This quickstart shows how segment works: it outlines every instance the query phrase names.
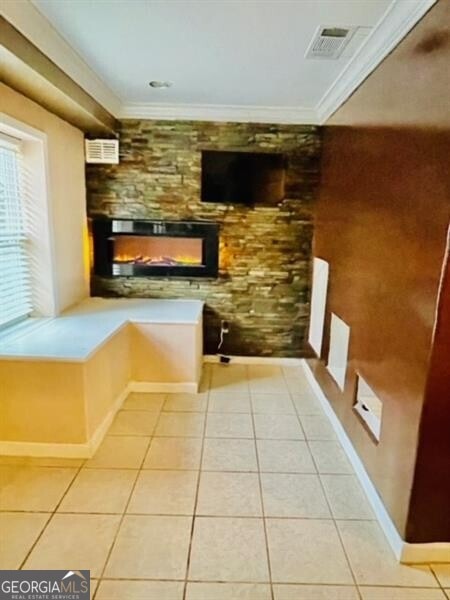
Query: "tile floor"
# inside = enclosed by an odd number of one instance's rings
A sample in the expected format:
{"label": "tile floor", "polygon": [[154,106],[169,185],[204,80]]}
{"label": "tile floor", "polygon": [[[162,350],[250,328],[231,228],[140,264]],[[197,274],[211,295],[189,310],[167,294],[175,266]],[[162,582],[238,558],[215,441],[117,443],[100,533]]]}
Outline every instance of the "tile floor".
{"label": "tile floor", "polygon": [[400,566],[393,557],[345,455],[299,367],[206,365],[201,394],[130,394],[96,455],[90,460],[0,458],[1,487],[0,492],[0,568],[91,569],[93,599],[102,600],[442,600],[450,596],[450,565]]}

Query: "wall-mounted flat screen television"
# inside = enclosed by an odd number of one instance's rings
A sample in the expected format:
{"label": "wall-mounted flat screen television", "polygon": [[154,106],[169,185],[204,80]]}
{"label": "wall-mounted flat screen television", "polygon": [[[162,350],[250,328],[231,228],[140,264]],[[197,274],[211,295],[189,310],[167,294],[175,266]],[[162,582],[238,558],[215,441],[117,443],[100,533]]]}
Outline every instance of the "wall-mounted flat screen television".
{"label": "wall-mounted flat screen television", "polygon": [[275,204],[283,200],[285,193],[285,182],[286,160],[285,155],[277,153],[204,150],[202,154],[201,175],[201,198],[202,202],[221,203],[234,203],[250,205],[259,204]]}

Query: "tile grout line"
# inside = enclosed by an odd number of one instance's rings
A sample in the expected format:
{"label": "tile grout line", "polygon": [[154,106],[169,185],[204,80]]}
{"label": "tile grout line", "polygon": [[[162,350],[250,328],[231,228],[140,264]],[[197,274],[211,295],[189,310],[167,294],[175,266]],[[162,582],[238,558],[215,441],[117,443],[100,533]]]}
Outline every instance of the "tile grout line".
{"label": "tile grout line", "polygon": [[[270,590],[271,600],[274,600],[274,592],[272,578],[272,573],[270,557],[268,537],[266,518],[262,485],[261,474],[256,435],[256,431],[252,399],[250,398],[251,409],[252,409],[251,415],[254,437],[254,444],[257,466],[257,470],[259,487],[263,526],[266,550],[266,554],[268,569]],[[249,380],[248,366],[246,369],[247,381]]]}
{"label": "tile grout line", "polygon": [[127,502],[126,502],[120,519],[111,545],[105,559],[102,570],[99,575],[96,589],[92,599],[95,600],[99,590],[101,582],[105,573],[106,569],[114,548],[116,544],[119,533],[124,520],[127,513],[127,509],[130,503],[133,494],[136,487],[139,476],[143,469],[142,468],[151,445],[154,433],[159,422],[162,410],[159,410],[157,418],[141,461],[139,469],[136,469],[137,473],[129,494]]}
{"label": "tile grout line", "polygon": [[85,461],[83,461],[76,471],[72,479],[56,504],[53,511],[47,511],[51,514],[35,541],[31,546],[29,550],[21,563],[20,562],[19,570],[22,570],[26,562],[30,556],[32,552],[37,545],[39,541],[55,515],[57,511],[63,500],[69,491],[82,469]]}
{"label": "tile grout line", "polygon": [[[82,511],[69,510],[65,511],[59,511],[57,515],[70,515],[74,516],[81,515],[101,515],[114,516],[121,515],[122,512],[110,512]],[[127,512],[126,515],[135,516],[147,516],[162,517],[166,516],[183,517],[191,517],[193,514],[183,513],[168,513],[146,512]],[[256,520],[261,518],[260,516],[250,515],[235,515],[213,514],[202,514],[198,517],[209,517],[219,519],[225,519],[229,518],[238,519],[251,519]],[[322,520],[332,521],[337,520],[333,517],[320,517],[276,516],[268,516],[267,518],[275,518],[278,520],[300,520],[305,521],[321,519]],[[350,518],[339,518],[338,521],[370,523],[374,523],[374,519]],[[50,515],[54,514],[44,511],[12,511],[3,511],[9,514],[46,514]],[[211,471],[203,471],[208,473],[229,474],[247,474],[256,475],[257,471],[247,472]],[[314,476],[317,474],[311,473],[294,473],[262,472],[263,474],[276,475],[301,475]],[[432,563],[414,563],[427,565]],[[167,472],[172,472],[168,468]]]}
{"label": "tile grout line", "polygon": [[[447,593],[446,589],[450,589],[448,588],[444,588],[444,586],[440,581],[437,575],[434,570],[433,566],[432,565],[437,563],[426,563],[438,584],[439,589],[443,592],[444,596],[448,596],[450,599],[450,594]],[[446,564],[448,563],[444,563],[442,564]]]}
{"label": "tile grout line", "polygon": [[182,600],[186,600],[188,581],[192,548],[197,506],[198,502],[199,492],[202,470],[202,465],[206,433],[207,419],[209,404],[211,380],[212,376],[210,372],[208,375],[208,388],[206,402],[206,408],[204,415],[203,431],[199,461],[199,465],[197,473],[197,483],[193,509],[190,535],[188,551],[186,562],[186,566],[184,582]]}

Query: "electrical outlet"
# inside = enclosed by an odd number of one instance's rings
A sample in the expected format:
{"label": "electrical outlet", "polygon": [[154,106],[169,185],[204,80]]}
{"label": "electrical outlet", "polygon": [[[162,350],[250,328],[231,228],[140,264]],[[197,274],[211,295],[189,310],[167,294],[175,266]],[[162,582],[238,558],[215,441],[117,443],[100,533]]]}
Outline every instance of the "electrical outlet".
{"label": "electrical outlet", "polygon": [[225,320],[221,320],[221,331],[224,333],[229,333],[230,328],[229,323],[229,321]]}

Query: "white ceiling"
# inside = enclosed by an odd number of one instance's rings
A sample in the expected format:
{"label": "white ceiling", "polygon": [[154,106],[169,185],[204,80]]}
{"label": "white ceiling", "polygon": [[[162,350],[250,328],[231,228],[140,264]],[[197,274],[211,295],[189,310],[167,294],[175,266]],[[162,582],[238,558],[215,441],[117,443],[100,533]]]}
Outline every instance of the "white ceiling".
{"label": "white ceiling", "polygon": [[[348,96],[363,76],[368,74],[435,0],[92,0],[33,0],[34,5],[110,90],[119,116],[152,116],[214,118],[235,116],[237,120],[258,120],[319,122],[345,98],[338,99],[339,93]],[[306,60],[304,54],[316,30],[320,26],[357,26],[365,28],[354,39],[339,60]],[[171,80],[174,85],[168,89],[151,89],[148,84],[150,80]],[[44,45],[41,27],[40,44]]]}

